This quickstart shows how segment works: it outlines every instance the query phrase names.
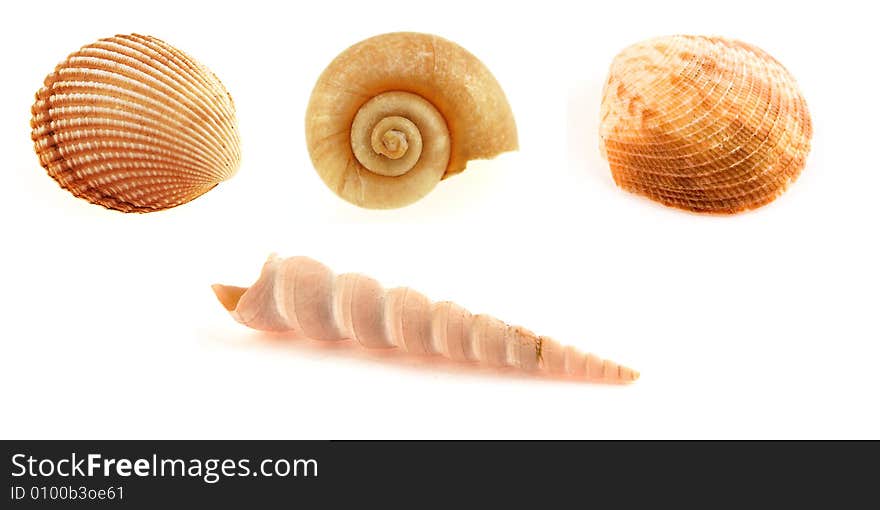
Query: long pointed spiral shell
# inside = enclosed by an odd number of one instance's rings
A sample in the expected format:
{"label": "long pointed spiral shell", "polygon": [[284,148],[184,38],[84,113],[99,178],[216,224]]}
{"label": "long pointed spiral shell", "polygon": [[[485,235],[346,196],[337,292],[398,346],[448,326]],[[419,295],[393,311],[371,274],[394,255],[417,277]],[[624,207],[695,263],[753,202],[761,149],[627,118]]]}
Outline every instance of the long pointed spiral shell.
{"label": "long pointed spiral shell", "polygon": [[610,361],[563,346],[551,338],[536,335],[521,327],[508,325],[488,315],[474,315],[452,302],[432,302],[420,293],[408,288],[384,289],[375,279],[352,273],[336,275],[323,264],[306,257],[279,258],[273,255],[267,261],[257,282],[249,288],[220,285],[212,286],[218,299],[237,321],[254,329],[266,331],[290,331],[307,338],[329,341],[352,339],[367,348],[398,348],[411,353],[443,356],[456,361],[473,362],[499,367],[514,367],[522,370],[611,382],[629,382],[638,379],[639,373]]}
{"label": "long pointed spiral shell", "polygon": [[60,185],[76,196],[111,209],[127,212],[148,212],[174,207],[198,197],[235,173],[240,161],[239,138],[232,99],[216,76],[189,56],[157,38],[133,34],[102,39],[73,53],[50,74],[37,94],[32,110],[32,139],[41,164]]}
{"label": "long pointed spiral shell", "polygon": [[648,40],[625,49],[614,59],[603,94],[600,131],[603,150],[618,186],[667,205],[696,212],[717,213],[734,213],[759,207],[772,201],[796,179],[805,165],[812,133],[811,119],[804,99],[793,77],[779,62],[763,51],[746,43],[716,37],[672,36]]}
{"label": "long pointed spiral shell", "polygon": [[328,187],[347,201],[366,208],[394,208],[408,205],[429,193],[441,179],[463,171],[469,160],[490,158],[518,147],[516,126],[505,95],[492,74],[477,58],[456,44],[437,36],[417,33],[391,33],[370,38],[351,47],[335,58],[321,75],[312,92],[306,115],[306,133],[308,149],[314,166]]}

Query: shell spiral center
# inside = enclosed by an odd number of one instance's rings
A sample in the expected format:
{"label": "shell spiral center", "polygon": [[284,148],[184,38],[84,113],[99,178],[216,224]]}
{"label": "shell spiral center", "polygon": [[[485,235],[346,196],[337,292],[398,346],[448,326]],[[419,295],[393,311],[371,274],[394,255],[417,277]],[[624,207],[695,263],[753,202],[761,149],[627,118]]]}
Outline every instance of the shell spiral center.
{"label": "shell spiral center", "polygon": [[354,156],[366,169],[375,174],[388,177],[398,177],[426,164],[445,170],[449,156],[449,135],[445,120],[432,104],[420,96],[408,92],[392,91],[379,94],[362,105],[352,122],[351,131],[351,145]]}

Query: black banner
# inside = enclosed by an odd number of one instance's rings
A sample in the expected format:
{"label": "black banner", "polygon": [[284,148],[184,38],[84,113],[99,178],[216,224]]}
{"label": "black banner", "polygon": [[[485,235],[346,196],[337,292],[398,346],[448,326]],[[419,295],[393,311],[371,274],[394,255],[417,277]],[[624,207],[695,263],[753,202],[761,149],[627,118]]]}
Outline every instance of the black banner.
{"label": "black banner", "polygon": [[529,505],[547,509],[554,504],[634,506],[637,501],[668,504],[737,502],[747,504],[827,503],[836,509],[847,500],[861,507],[878,507],[876,487],[879,474],[880,443],[834,442],[459,442],[153,441],[3,441],[7,483],[4,508],[153,508],[167,506],[289,508],[293,505],[399,505],[414,508],[441,503],[467,508],[479,503]]}

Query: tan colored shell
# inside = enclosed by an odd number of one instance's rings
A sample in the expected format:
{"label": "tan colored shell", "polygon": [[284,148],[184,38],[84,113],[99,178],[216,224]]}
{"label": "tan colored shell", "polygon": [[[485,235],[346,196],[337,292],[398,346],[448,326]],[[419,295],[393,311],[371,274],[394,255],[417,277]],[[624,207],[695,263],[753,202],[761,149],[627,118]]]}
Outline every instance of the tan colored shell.
{"label": "tan colored shell", "polygon": [[248,288],[216,284],[213,289],[222,305],[239,322],[251,328],[266,331],[288,331],[310,339],[328,341],[351,339],[370,349],[398,348],[406,352],[424,355],[439,355],[455,361],[472,362],[495,367],[509,367],[535,373],[609,382],[626,383],[636,380],[640,374],[629,368],[561,344],[552,338],[536,335],[522,327],[512,326],[487,315],[474,315],[450,301],[433,302],[413,289],[405,288],[384,289],[376,280],[363,275],[350,273],[335,275],[327,266],[307,257],[280,258],[273,255],[267,261],[257,282]]}
{"label": "tan colored shell", "polygon": [[240,161],[239,138],[232,99],[214,74],[190,57],[159,39],[134,34],[110,37],[88,45],[73,53],[50,74],[37,94],[32,110],[32,139],[41,164],[61,186],[77,196],[108,208],[126,212],[149,212],[177,206],[198,197],[235,173]]}
{"label": "tan colored shell", "polygon": [[807,107],[794,79],[782,65],[764,51],[743,42],[714,37],[670,36],[645,41],[627,48],[614,59],[603,95],[600,132],[603,150],[618,186],[671,206],[697,212],[716,213],[734,213],[759,207],[772,201],[797,177],[804,166],[810,147],[812,128]]}
{"label": "tan colored shell", "polygon": [[489,158],[518,148],[517,132],[513,116],[503,91],[488,69],[474,56],[456,44],[436,36],[416,33],[391,33],[370,38],[351,47],[335,58],[320,77],[312,93],[306,116],[306,138],[312,162],[327,186],[347,201],[366,208],[392,208],[405,206],[423,197],[442,179],[462,171],[470,160]]}

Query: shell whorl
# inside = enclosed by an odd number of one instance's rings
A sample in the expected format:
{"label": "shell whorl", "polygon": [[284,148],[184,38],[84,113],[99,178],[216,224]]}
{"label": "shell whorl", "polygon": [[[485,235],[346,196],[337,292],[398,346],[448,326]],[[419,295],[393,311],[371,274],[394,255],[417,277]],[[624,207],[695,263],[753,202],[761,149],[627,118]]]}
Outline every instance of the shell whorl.
{"label": "shell whorl", "polygon": [[108,208],[128,212],[149,212],[177,206],[198,197],[235,173],[240,161],[239,138],[232,99],[216,76],[209,70],[181,51],[154,37],[131,34],[106,38],[83,47],[71,55],[47,76],[32,108],[32,139],[41,164],[58,183],[74,195]]}
{"label": "shell whorl", "polygon": [[796,179],[805,165],[812,133],[811,121],[805,101],[790,73],[767,53],[749,44],[717,37],[671,36],[648,40],[626,48],[614,59],[603,94],[600,131],[602,147],[617,185],[670,206],[697,212],[730,214],[759,207],[772,201]]}
{"label": "shell whorl", "polygon": [[488,69],[474,56],[456,44],[433,35],[413,33],[392,33],[377,36],[358,43],[337,56],[324,71],[313,89],[306,115],[306,138],[312,162],[324,182],[343,199],[360,206],[370,208],[392,208],[405,206],[425,196],[444,178],[462,171],[470,160],[490,158],[518,147],[516,127],[504,93]]}
{"label": "shell whorl", "polygon": [[255,329],[267,331],[289,331],[306,338],[329,341],[352,339],[367,348],[398,348],[411,353],[442,356],[455,361],[474,362],[497,367],[509,367],[564,376],[613,382],[631,382],[639,377],[638,372],[591,354],[585,354],[573,347],[564,347],[551,338],[539,336],[521,327],[508,325],[488,315],[474,315],[452,302],[434,302],[410,288],[384,289],[377,281],[364,275],[349,273],[337,275],[321,263],[306,257],[279,258],[272,255],[264,266],[259,280],[249,288],[215,285],[214,290],[221,302],[237,321]]}
{"label": "shell whorl", "polygon": [[446,169],[450,154],[449,134],[444,118],[429,102],[414,94],[396,91],[379,94],[368,101],[358,110],[352,123],[351,134],[352,152],[360,164],[374,174],[387,177],[397,177],[424,173],[431,176],[426,182],[439,181]]}

